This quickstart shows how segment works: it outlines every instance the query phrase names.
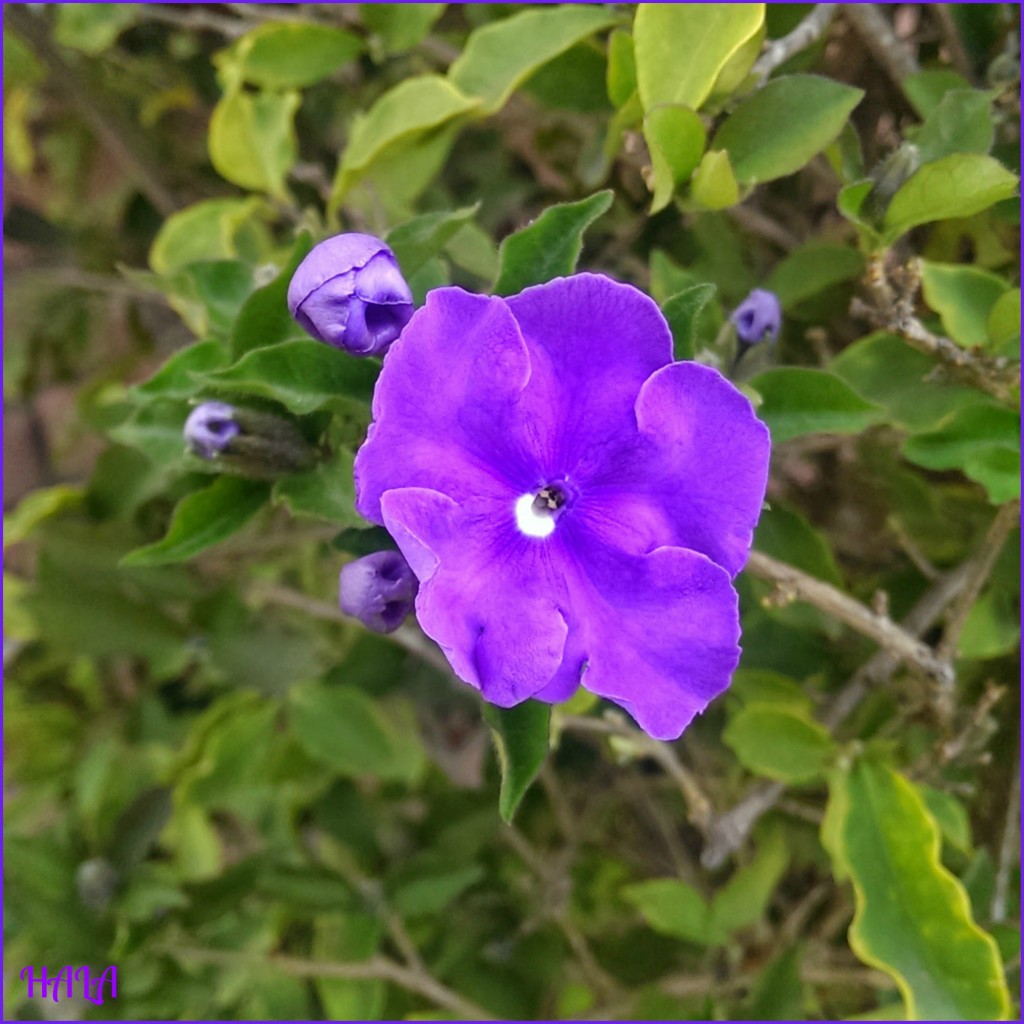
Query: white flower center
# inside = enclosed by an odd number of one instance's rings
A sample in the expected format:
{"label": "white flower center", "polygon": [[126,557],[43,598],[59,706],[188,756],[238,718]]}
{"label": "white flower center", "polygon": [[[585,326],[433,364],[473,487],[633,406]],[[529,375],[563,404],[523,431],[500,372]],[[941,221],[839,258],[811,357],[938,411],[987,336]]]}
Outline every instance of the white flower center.
{"label": "white flower center", "polygon": [[537,509],[536,502],[537,496],[531,492],[520,497],[515,504],[515,513],[517,525],[521,533],[527,536],[538,538],[545,538],[551,535],[555,529],[555,518],[550,511],[541,511]]}

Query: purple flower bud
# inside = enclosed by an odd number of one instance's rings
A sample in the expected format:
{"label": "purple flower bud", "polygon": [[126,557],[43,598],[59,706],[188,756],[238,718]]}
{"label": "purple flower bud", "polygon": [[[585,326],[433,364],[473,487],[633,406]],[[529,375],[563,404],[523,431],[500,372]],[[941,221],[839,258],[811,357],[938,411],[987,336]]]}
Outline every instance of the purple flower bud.
{"label": "purple flower bud", "polygon": [[419,584],[417,578],[400,552],[387,550],[373,553],[345,565],[340,572],[339,587],[339,602],[342,611],[358,619],[371,630],[381,633],[389,633],[397,629],[412,610]]}
{"label": "purple flower bud", "polygon": [[236,412],[235,408],[223,402],[203,402],[190,413],[184,427],[184,437],[190,449],[196,454],[206,459],[212,459],[223,453],[230,441],[239,434],[241,429],[235,418]]}
{"label": "purple flower bud", "polygon": [[315,338],[358,356],[382,354],[399,335],[413,313],[412,295],[392,252],[381,240],[366,234],[348,233],[335,236],[317,245],[298,266],[290,284],[287,298],[290,311],[301,326]]}
{"label": "purple flower bud", "polygon": [[781,309],[779,301],[774,293],[761,289],[754,289],[732,313],[729,318],[734,325],[740,342],[746,345],[756,344],[768,338],[771,342],[777,339],[781,323]]}

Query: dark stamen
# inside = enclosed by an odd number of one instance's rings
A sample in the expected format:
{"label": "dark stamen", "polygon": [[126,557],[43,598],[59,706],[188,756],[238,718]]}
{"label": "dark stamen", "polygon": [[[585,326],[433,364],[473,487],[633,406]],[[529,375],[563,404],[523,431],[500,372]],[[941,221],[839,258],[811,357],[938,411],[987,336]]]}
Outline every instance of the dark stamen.
{"label": "dark stamen", "polygon": [[565,493],[557,486],[550,485],[543,488],[535,497],[533,503],[534,511],[549,514],[563,507],[566,502]]}

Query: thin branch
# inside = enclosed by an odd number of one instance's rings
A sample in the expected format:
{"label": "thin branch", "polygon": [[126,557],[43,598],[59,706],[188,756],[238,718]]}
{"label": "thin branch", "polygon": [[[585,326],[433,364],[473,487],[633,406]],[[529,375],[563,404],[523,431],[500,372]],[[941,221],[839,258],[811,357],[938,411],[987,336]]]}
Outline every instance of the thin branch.
{"label": "thin branch", "polygon": [[843,3],[842,7],[845,19],[851,24],[873,57],[885,70],[894,83],[901,88],[904,79],[918,72],[920,68],[916,58],[904,42],[897,37],[889,21],[881,12],[876,4]]}
{"label": "thin branch", "polygon": [[775,584],[782,601],[803,600],[876,642],[893,657],[946,686],[952,681],[952,669],[948,662],[941,660],[929,646],[916,639],[886,615],[880,615],[836,588],[787,564],[756,551],[751,553],[746,567],[752,574]]}
{"label": "thin branch", "polygon": [[258,23],[223,15],[200,4],[184,8],[176,4],[140,4],[138,15],[141,19],[170,25],[183,30],[211,31],[233,40],[243,35]]}
{"label": "thin branch", "polygon": [[[305,594],[277,584],[270,584],[259,582],[251,590],[257,598],[280,606],[293,608],[321,620],[353,625],[354,620],[333,604],[310,597]],[[407,622],[385,637],[448,676],[453,672],[442,651],[416,627]]]}
{"label": "thin branch", "polygon": [[173,213],[180,205],[162,179],[162,173],[148,157],[131,146],[126,139],[135,131],[120,120],[101,97],[93,95],[85,79],[50,40],[45,23],[36,16],[14,5],[5,5],[5,20],[29,45],[47,70],[50,81],[79,111],[117,163],[121,165],[157,210],[165,217]]}
{"label": "thin branch", "polygon": [[[714,816],[708,828],[708,841],[701,857],[702,864],[709,869],[717,869],[743,844],[759,819],[776,805],[786,791],[785,786],[776,782],[758,782],[730,809]],[[883,648],[867,661],[836,694],[820,720],[831,731],[836,730],[858,706],[872,687],[883,684],[895,671],[901,662]],[[968,561],[941,578],[920,600],[902,621],[902,629],[912,637],[919,637],[935,624],[960,591],[973,569],[973,561]]]}
{"label": "thin branch", "polygon": [[940,24],[946,46],[953,64],[957,71],[969,82],[973,83],[974,75],[970,62],[951,12],[947,3],[932,3],[927,6],[936,17]]}
{"label": "thin branch", "polygon": [[703,832],[707,829],[712,817],[712,806],[693,773],[680,762],[673,747],[669,744],[652,738],[629,723],[616,712],[608,711],[602,718],[597,718],[558,713],[557,721],[564,730],[618,737],[628,740],[639,755],[649,757],[658,762],[669,776],[676,783],[686,800],[689,820]]}
{"label": "thin branch", "polygon": [[378,980],[392,983],[466,1019],[492,1021],[498,1019],[477,1004],[448,988],[426,972],[405,967],[386,957],[374,956],[364,961],[349,963],[319,962],[281,954],[263,954],[175,945],[160,945],[156,949],[180,961],[231,968],[248,966],[263,970],[276,970],[293,977],[350,980]]}
{"label": "thin branch", "polygon": [[968,615],[992,573],[996,561],[1008,537],[1019,521],[1020,501],[1011,501],[1000,508],[988,530],[979,550],[972,560],[972,569],[962,588],[950,606],[945,630],[938,651],[939,657],[949,661],[955,657],[960,637]]}
{"label": "thin branch", "polygon": [[835,3],[818,3],[811,11],[792,31],[785,36],[768,44],[764,51],[753,66],[751,74],[761,81],[765,79],[777,68],[796,54],[810,47],[825,33],[838,11],[839,5]]}

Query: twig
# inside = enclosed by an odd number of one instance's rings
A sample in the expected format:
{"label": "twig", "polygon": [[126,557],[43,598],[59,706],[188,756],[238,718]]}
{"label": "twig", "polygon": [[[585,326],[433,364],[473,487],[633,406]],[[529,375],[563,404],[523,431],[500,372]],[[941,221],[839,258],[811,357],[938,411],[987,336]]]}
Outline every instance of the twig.
{"label": "twig", "polygon": [[374,956],[364,961],[349,963],[318,962],[280,954],[262,954],[176,945],[156,946],[158,952],[162,952],[180,961],[233,968],[249,965],[256,969],[273,969],[293,977],[351,980],[378,980],[392,983],[459,1015],[462,1019],[492,1021],[498,1019],[477,1004],[445,986],[431,975],[423,971],[405,967],[386,957]]}
{"label": "twig", "polygon": [[[707,843],[701,857],[702,864],[709,869],[717,869],[742,845],[758,820],[778,803],[786,788],[777,782],[757,782],[732,808],[715,816],[710,822]],[[894,673],[900,662],[883,648],[865,663],[835,696],[820,720],[831,731],[837,729],[859,705],[872,686],[880,685]],[[968,561],[940,579],[911,610],[902,622],[902,629],[912,637],[918,637],[932,627],[958,593],[973,570],[973,562]]]}
{"label": "twig", "polygon": [[5,17],[8,23],[29,45],[46,68],[51,81],[77,108],[113,157],[133,179],[155,208],[165,217],[173,213],[180,205],[162,179],[161,173],[150,159],[131,147],[126,139],[130,127],[121,123],[100,97],[92,95],[83,76],[70,65],[61,52],[51,41],[40,19],[15,5],[5,5]]}
{"label": "twig", "polygon": [[859,35],[867,48],[897,86],[901,87],[904,79],[920,70],[917,60],[906,45],[896,35],[890,23],[875,4],[843,3],[843,14]]}
{"label": "twig", "polygon": [[755,551],[751,553],[746,567],[751,573],[776,585],[783,600],[799,599],[811,604],[865,636],[874,640],[890,654],[910,667],[917,669],[944,685],[950,684],[953,678],[952,669],[948,662],[941,660],[929,646],[916,639],[887,616],[877,614],[865,605],[826,583],[806,574],[792,566]]}
{"label": "twig", "polygon": [[900,337],[915,349],[935,357],[947,368],[967,383],[1009,405],[1020,405],[1020,367],[1006,357],[992,357],[963,348],[947,337],[934,334],[909,310],[909,303],[901,300],[885,309],[874,308],[855,297],[850,304],[850,316],[866,319],[881,328]]}
{"label": "twig", "polygon": [[766,215],[756,208],[741,204],[728,208],[727,213],[741,228],[770,242],[787,252],[797,249],[801,243],[800,238],[775,219]]}
{"label": "twig", "polygon": [[839,4],[834,3],[818,3],[811,11],[792,31],[785,36],[768,44],[764,51],[753,66],[751,74],[761,81],[765,79],[778,67],[797,53],[811,46],[824,34],[838,11]]}
{"label": "twig", "polygon": [[502,830],[501,836],[514,850],[546,889],[555,892],[554,898],[545,900],[544,913],[558,925],[574,954],[587,981],[606,998],[615,997],[621,990],[618,982],[607,973],[597,960],[587,940],[570,916],[567,898],[571,890],[571,881],[565,868],[558,860],[542,856],[514,826],[509,825]]}
{"label": "twig", "polygon": [[972,569],[962,588],[950,606],[947,614],[945,631],[937,650],[940,658],[950,661],[955,657],[960,637],[968,615],[992,573],[996,561],[1011,531],[1019,523],[1020,501],[1011,501],[1000,508],[992,522],[979,550],[971,562]]}
{"label": "twig", "polygon": [[991,920],[997,924],[1006,920],[1011,876],[1015,853],[1019,857],[1019,846],[1017,841],[1020,797],[1020,759],[1018,753],[1011,775],[1011,789],[1008,801],[1006,818],[998,858],[998,866],[991,905]]}
{"label": "twig", "polygon": [[930,3],[928,8],[936,17],[940,24],[949,55],[956,70],[969,82],[973,83],[974,77],[973,70],[954,21],[948,3]]}
{"label": "twig", "polygon": [[[276,584],[257,583],[253,588],[253,592],[257,597],[274,604],[302,611],[314,618],[351,625],[355,621],[332,604]],[[445,674],[449,675],[453,672],[442,651],[417,628],[407,622],[385,637]]]}
{"label": "twig", "polygon": [[601,718],[597,718],[558,713],[557,720],[563,729],[578,732],[620,737],[631,742],[639,755],[649,757],[658,762],[678,786],[686,801],[689,820],[703,832],[707,829],[712,817],[712,807],[696,778],[679,760],[671,745],[650,737],[635,727],[628,724],[624,718],[616,712],[609,711]]}
{"label": "twig", "polygon": [[188,30],[211,31],[231,39],[238,38],[254,27],[254,23],[239,18],[227,17],[200,4],[183,9],[176,4],[141,4],[137,15],[145,20],[167,24],[177,28]]}

